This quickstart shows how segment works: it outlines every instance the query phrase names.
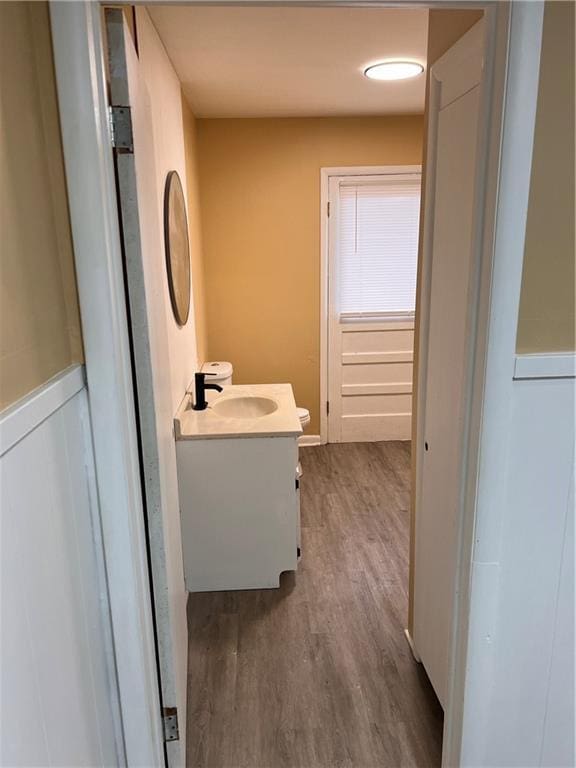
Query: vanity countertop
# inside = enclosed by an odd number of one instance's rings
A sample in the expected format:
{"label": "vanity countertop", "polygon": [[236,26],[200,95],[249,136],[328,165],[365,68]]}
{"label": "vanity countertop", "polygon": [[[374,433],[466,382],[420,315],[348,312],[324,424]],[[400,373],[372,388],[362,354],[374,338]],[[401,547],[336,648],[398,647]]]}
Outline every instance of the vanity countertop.
{"label": "vanity countertop", "polygon": [[[212,398],[204,411],[194,411],[191,406],[192,397],[188,393],[174,419],[176,440],[186,440],[220,438],[244,438],[270,436],[297,436],[303,433],[298,416],[291,384],[260,384],[258,385],[229,385],[224,387],[223,392]],[[277,409],[271,413],[255,417],[237,417],[219,414],[217,410],[217,403],[235,398],[268,398],[277,405]]]}

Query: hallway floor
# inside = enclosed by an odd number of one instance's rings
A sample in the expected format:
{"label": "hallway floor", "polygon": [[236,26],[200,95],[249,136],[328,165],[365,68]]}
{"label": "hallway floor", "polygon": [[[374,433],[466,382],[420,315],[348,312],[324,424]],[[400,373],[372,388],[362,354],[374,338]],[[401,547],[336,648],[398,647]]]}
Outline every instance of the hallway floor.
{"label": "hallway floor", "polygon": [[297,575],[284,573],[279,590],[190,594],[188,609],[190,639],[188,694],[188,766],[218,768],[397,768],[401,766],[439,766],[441,762],[442,711],[422,667],[414,662],[403,634],[407,612],[410,443],[376,443],[337,444],[301,449],[303,471],[301,500],[303,555]]}

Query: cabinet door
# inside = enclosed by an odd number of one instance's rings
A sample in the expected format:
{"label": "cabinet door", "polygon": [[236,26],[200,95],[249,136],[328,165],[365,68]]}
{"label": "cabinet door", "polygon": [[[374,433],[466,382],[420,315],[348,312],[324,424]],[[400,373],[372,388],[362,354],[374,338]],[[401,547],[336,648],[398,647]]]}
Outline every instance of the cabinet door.
{"label": "cabinet door", "polygon": [[295,437],[254,437],[179,441],[177,447],[185,578],[188,592],[272,588],[279,586],[281,572],[295,570],[297,566],[298,528],[298,491],[295,480],[297,461],[297,442]]}

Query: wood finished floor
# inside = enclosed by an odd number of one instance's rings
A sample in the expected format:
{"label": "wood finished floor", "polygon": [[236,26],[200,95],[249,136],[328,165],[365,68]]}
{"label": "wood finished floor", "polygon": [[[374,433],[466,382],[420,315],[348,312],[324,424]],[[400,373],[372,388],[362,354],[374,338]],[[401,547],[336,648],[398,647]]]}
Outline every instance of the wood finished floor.
{"label": "wood finished floor", "polygon": [[190,594],[188,610],[190,640],[189,657],[187,765],[196,768],[396,768],[400,766],[440,766],[441,760],[442,711],[422,667],[413,661],[403,634],[407,611],[409,496],[409,442],[333,444],[301,450],[303,471],[301,499],[303,556],[296,576],[284,573],[279,590]]}

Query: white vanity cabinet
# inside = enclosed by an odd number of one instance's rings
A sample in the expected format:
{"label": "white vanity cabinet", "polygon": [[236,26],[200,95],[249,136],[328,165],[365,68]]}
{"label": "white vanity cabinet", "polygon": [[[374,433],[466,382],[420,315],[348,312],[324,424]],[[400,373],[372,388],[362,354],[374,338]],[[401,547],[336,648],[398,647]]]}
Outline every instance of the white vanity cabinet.
{"label": "white vanity cabinet", "polygon": [[[295,571],[298,563],[300,526],[298,460],[298,436],[301,431],[290,385],[269,385],[277,388],[272,395],[279,406],[273,415],[251,420],[227,420],[227,426],[218,415],[218,410],[191,413],[187,407],[176,420],[176,446],[185,582],[189,592],[271,588],[279,586],[280,574],[285,571]],[[241,386],[226,387],[221,400],[245,394]]]}
{"label": "white vanity cabinet", "polygon": [[298,450],[296,437],[248,437],[177,441],[178,473],[185,580],[188,592],[278,587],[280,574],[284,571],[295,570],[297,566],[299,525],[299,497],[296,473]]}

